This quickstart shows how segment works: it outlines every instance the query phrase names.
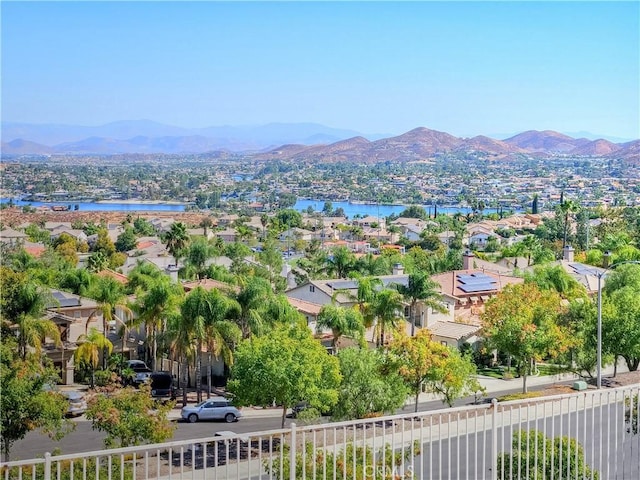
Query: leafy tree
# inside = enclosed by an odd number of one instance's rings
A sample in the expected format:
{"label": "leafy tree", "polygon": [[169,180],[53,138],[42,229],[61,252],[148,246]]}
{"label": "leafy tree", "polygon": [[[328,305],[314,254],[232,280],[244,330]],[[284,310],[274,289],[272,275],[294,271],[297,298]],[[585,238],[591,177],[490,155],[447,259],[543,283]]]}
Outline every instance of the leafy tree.
{"label": "leafy tree", "polygon": [[408,277],[407,285],[397,285],[397,289],[410,304],[410,311],[409,316],[412,326],[411,335],[414,335],[416,322],[415,313],[415,308],[419,300],[425,306],[441,313],[447,313],[447,309],[442,301],[442,297],[439,291],[441,286],[438,283],[431,280],[427,273],[422,271],[411,273]]}
{"label": "leafy tree", "polygon": [[553,478],[571,480],[599,479],[599,474],[591,469],[586,463],[584,449],[574,438],[565,437],[548,438],[542,432],[535,430],[520,430],[513,433],[512,446],[512,453],[502,453],[498,458],[498,479],[503,480],[529,480],[547,478]]}
{"label": "leafy tree", "polygon": [[187,246],[189,242],[189,237],[185,223],[179,222],[174,222],[171,226],[169,231],[164,235],[163,240],[169,253],[175,258],[175,265],[178,265],[178,260],[182,252]]}
{"label": "leafy tree", "polygon": [[117,251],[116,250],[114,243],[109,236],[106,228],[100,228],[97,233],[97,239],[93,249],[94,252],[101,252],[108,258]]}
{"label": "leafy tree", "polygon": [[313,338],[306,325],[281,325],[263,336],[256,336],[243,341],[237,348],[228,386],[229,391],[235,395],[235,402],[239,405],[270,405],[274,403],[282,407],[282,427],[284,427],[287,410],[303,400],[319,411],[329,411],[338,401],[338,388],[341,378],[338,359],[329,355],[321,344]]}
{"label": "leafy tree", "polygon": [[428,382],[437,380],[444,364],[451,351],[445,346],[432,340],[429,331],[422,329],[413,337],[402,334],[397,335],[389,346],[389,356],[388,360],[392,369],[396,369],[404,380],[409,392],[415,396],[415,409],[417,413],[419,397]]}
{"label": "leafy tree", "polygon": [[507,285],[495,298],[488,301],[482,317],[484,333],[488,338],[489,345],[501,352],[512,356],[520,362],[523,385],[523,392],[527,392],[526,381],[534,362],[547,358],[554,358],[568,350],[572,345],[574,340],[569,329],[558,324],[558,317],[561,312],[561,298],[555,291],[542,291],[534,284]]}
{"label": "leafy tree", "polygon": [[408,218],[415,218],[425,220],[429,219],[428,218],[426,210],[422,206],[416,205],[412,205],[403,210],[399,215],[399,217]]}
{"label": "leafy tree", "polygon": [[77,248],[77,243],[75,239],[71,236],[64,233],[59,236],[53,244],[53,246],[57,254],[61,256],[65,261],[74,266],[78,263]]}
{"label": "leafy tree", "polygon": [[333,335],[332,344],[335,353],[338,349],[338,342],[340,337],[345,335],[356,336],[357,339],[362,340],[364,333],[364,328],[362,315],[358,310],[351,308],[345,308],[332,304],[327,304],[322,307],[318,315],[317,322],[317,328],[319,331],[325,328],[331,329]]}
{"label": "leafy tree", "polygon": [[209,244],[205,238],[199,237],[194,240],[189,246],[186,252],[186,264],[194,268],[198,279],[202,279],[205,274],[207,261],[214,256],[215,250],[213,246]]}
{"label": "leafy tree", "polygon": [[443,402],[452,407],[456,399],[464,397],[468,395],[482,393],[486,391],[478,381],[476,377],[477,369],[470,356],[464,356],[456,349],[448,347],[449,352],[442,363],[437,367],[433,376],[427,380],[427,386],[430,391],[442,396]]}
{"label": "leafy tree", "polygon": [[384,356],[379,350],[361,349],[352,347],[339,351],[338,356],[340,364],[340,369],[343,379],[339,389],[338,401],[332,412],[332,416],[336,419],[341,420],[365,418],[373,414],[390,413],[403,406],[408,391],[397,371],[385,370]]}
{"label": "leafy tree", "polygon": [[115,448],[126,447],[148,443],[161,443],[172,437],[176,426],[168,419],[168,414],[174,406],[173,402],[159,403],[152,398],[149,385],[143,385],[140,389],[126,388],[109,395],[98,395],[90,401],[86,416],[92,423],[92,428],[107,433],[104,442],[105,448]]}
{"label": "leafy tree", "polygon": [[301,213],[297,211],[292,209],[282,209],[277,212],[275,216],[275,220],[277,220],[283,230],[291,228],[302,228],[302,218]]}
{"label": "leafy tree", "polygon": [[110,340],[96,329],[92,327],[87,334],[81,334],[77,341],[78,347],[74,353],[74,358],[78,364],[83,364],[89,366],[91,373],[91,388],[95,387],[95,371],[98,367],[100,352],[106,352],[109,354],[112,352],[113,346]]}
{"label": "leafy tree", "polygon": [[131,227],[126,227],[124,231],[118,236],[115,243],[115,247],[116,251],[121,252],[126,252],[135,249],[137,244],[137,238],[134,229]]}
{"label": "leafy tree", "polygon": [[90,290],[94,281],[94,277],[88,269],[79,268],[66,271],[60,283],[60,287],[77,295],[86,296]]}
{"label": "leafy tree", "polygon": [[23,360],[16,355],[17,347],[13,338],[3,335],[0,351],[0,417],[0,444],[5,461],[9,460],[11,449],[15,442],[22,439],[32,430],[40,429],[54,439],[58,440],[76,426],[73,422],[65,421],[65,416],[68,406],[68,402],[62,395],[50,390],[46,390],[45,386],[54,384],[58,378],[53,369],[43,367],[40,359],[33,359]]}
{"label": "leafy tree", "polygon": [[243,338],[247,338],[252,334],[260,334],[265,328],[265,323],[269,321],[264,314],[266,306],[271,302],[274,296],[270,285],[265,279],[258,277],[250,277],[245,279],[240,289],[235,296],[235,300],[239,303],[240,311],[237,322],[241,329],[243,334]]}
{"label": "leafy tree", "polygon": [[134,232],[138,235],[143,236],[151,236],[155,234],[155,230],[152,224],[146,219],[141,217],[137,217],[133,223]]}
{"label": "leafy tree", "polygon": [[109,264],[109,258],[101,251],[95,251],[88,257],[87,262],[87,269],[91,272],[98,272],[107,268]]}

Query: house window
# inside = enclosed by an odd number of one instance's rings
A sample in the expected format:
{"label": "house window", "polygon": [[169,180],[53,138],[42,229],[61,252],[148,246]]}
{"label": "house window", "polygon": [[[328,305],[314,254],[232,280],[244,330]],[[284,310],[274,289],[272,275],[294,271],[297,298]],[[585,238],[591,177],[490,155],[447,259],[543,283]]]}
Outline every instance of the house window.
{"label": "house window", "polygon": [[310,285],[309,290],[309,291],[313,293],[314,291],[315,293],[315,287],[314,285]]}
{"label": "house window", "polygon": [[441,343],[443,346],[447,346],[447,342],[445,341],[441,341]]}
{"label": "house window", "polygon": [[410,314],[410,310],[408,306],[405,306],[404,309],[404,314],[405,318],[409,318]]}
{"label": "house window", "polygon": [[79,311],[74,311],[74,318],[80,318],[81,316],[81,312]]}

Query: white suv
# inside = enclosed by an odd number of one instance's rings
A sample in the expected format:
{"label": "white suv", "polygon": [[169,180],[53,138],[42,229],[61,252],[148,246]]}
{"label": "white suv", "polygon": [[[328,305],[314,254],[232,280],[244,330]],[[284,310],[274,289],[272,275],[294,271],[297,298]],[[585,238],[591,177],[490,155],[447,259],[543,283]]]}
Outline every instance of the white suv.
{"label": "white suv", "polygon": [[181,413],[181,417],[190,423],[194,423],[200,420],[211,420],[215,419],[224,420],[228,423],[234,422],[241,417],[241,412],[231,404],[229,400],[223,397],[212,397],[196,405],[183,407]]}

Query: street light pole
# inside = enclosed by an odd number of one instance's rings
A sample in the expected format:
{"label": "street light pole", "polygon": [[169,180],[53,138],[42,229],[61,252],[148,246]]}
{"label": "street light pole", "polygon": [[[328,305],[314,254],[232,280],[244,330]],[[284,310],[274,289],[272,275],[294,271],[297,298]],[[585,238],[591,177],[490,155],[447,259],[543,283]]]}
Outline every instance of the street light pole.
{"label": "street light pole", "polygon": [[[596,383],[597,389],[601,389],[602,383],[602,278],[613,269],[623,264],[640,264],[640,261],[630,260],[628,261],[623,261],[615,263],[607,267],[601,272],[597,274],[598,280],[597,312],[597,378]],[[604,256],[609,256],[610,252],[606,252]],[[618,359],[614,359],[615,362]]]}

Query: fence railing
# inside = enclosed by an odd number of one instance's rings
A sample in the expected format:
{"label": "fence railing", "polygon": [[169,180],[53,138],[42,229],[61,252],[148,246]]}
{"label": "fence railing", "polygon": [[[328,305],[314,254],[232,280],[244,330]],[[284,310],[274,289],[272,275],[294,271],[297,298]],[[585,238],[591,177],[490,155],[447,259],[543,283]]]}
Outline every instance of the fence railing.
{"label": "fence railing", "polygon": [[47,455],[43,458],[0,464],[4,479],[193,479],[263,479],[358,480],[362,479],[479,480],[631,480],[640,478],[640,437],[638,422],[640,410],[640,385],[614,389],[585,391],[578,393],[508,402],[382,417],[363,420],[303,426],[292,424],[291,428],[246,434],[233,434],[159,444],[66,455]]}

